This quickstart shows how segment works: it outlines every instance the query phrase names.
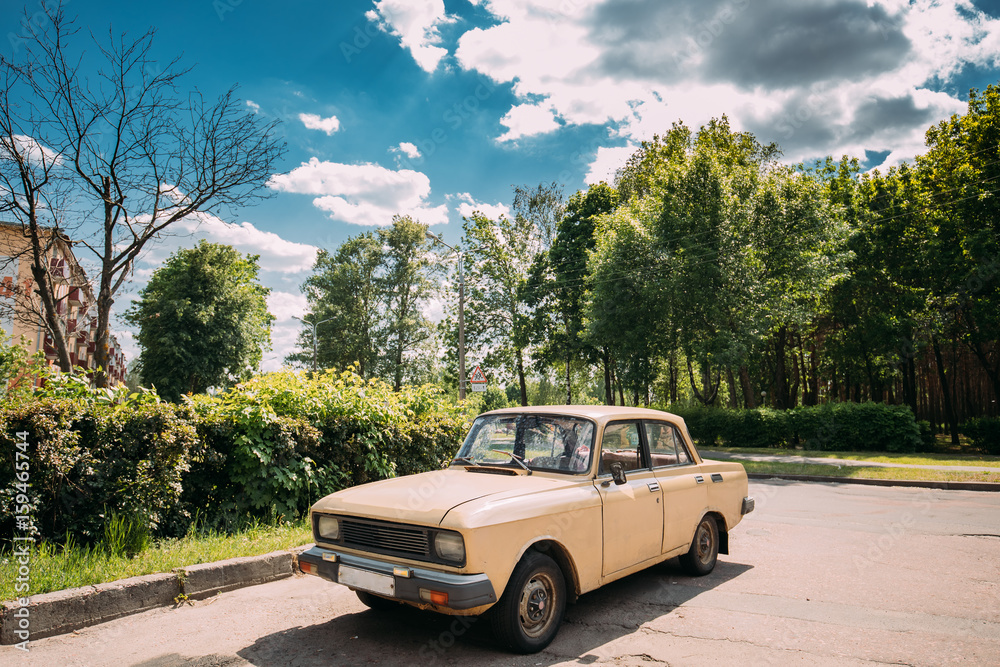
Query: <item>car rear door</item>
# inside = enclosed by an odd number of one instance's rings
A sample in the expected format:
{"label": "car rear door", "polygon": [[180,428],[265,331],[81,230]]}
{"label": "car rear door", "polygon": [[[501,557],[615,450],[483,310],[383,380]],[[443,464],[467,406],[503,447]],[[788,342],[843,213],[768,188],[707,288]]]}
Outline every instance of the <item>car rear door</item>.
{"label": "car rear door", "polygon": [[653,473],[660,485],[663,498],[663,514],[664,524],[662,548],[664,552],[690,543],[694,529],[704,512],[707,500],[706,484],[700,468],[694,461],[677,427],[666,421],[645,420],[642,426],[648,445]]}
{"label": "car rear door", "polygon": [[[644,461],[641,424],[638,420],[608,422],[602,437],[601,461],[595,483],[601,495],[603,506],[603,575],[607,576],[618,571],[661,555],[664,522],[660,486],[654,473]],[[613,483],[609,467],[612,462],[622,462],[627,481],[620,485]]]}

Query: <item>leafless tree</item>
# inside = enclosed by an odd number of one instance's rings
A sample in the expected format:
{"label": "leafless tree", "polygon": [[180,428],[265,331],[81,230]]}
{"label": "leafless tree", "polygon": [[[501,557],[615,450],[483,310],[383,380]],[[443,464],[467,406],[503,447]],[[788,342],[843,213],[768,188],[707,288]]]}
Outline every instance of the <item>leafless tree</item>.
{"label": "leafless tree", "polygon": [[[264,185],[285,148],[275,132],[276,121],[264,121],[242,105],[233,88],[213,101],[180,86],[187,71],[179,68],[177,59],[161,67],[152,57],[153,29],[136,39],[109,31],[106,38],[89,37],[97,51],[72,50],[71,45],[84,38],[60,6],[45,7],[47,21],[27,21],[21,58],[14,62],[0,56],[0,213],[14,218],[31,242],[30,259],[34,285],[62,370],[71,368],[64,332],[56,312],[56,297],[45,254],[60,232],[91,252],[98,270],[92,286],[97,301],[96,363],[106,369],[109,359],[109,319],[115,296],[131,274],[134,263],[148,244],[162,237],[170,225],[196,212],[216,213],[267,195]],[[104,385],[107,378],[98,373],[97,384]]]}

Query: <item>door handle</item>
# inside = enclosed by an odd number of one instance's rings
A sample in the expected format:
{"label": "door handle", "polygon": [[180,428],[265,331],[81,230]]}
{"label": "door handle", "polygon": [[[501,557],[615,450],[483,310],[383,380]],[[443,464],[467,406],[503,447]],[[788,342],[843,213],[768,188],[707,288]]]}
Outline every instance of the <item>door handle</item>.
{"label": "door handle", "polygon": [[660,487],[658,483],[656,482],[649,482],[647,485],[650,492],[654,493],[660,491]]}

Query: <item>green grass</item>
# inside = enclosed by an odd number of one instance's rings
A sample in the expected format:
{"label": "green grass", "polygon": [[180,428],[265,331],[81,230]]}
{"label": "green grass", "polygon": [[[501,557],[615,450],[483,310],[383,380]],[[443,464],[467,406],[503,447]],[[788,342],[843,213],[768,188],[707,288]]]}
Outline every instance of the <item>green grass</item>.
{"label": "green grass", "polygon": [[854,466],[840,466],[828,464],[788,463],[739,460],[748,473],[804,475],[866,479],[974,482],[987,482],[1000,483],[1000,468],[995,472],[975,472],[882,467]]}
{"label": "green grass", "polygon": [[[307,519],[291,524],[270,525],[255,523],[235,534],[223,534],[213,531],[189,535],[182,538],[159,541],[130,558],[122,550],[99,545],[92,548],[73,544],[61,545],[42,544],[32,552],[30,563],[30,595],[112,581],[129,577],[170,571],[175,568],[236,557],[257,555],[307,544],[313,540]],[[24,595],[15,591],[18,564],[9,551],[0,555],[0,600],[10,600]]]}
{"label": "green grass", "polygon": [[716,446],[705,449],[736,454],[744,453],[783,456],[795,456],[815,458],[845,459],[876,463],[893,463],[917,465],[952,466],[965,466],[1000,467],[1000,457],[976,454],[939,454],[933,453],[911,454],[899,454],[846,451],[842,452],[819,450],[778,449],[770,448],[748,448]]}

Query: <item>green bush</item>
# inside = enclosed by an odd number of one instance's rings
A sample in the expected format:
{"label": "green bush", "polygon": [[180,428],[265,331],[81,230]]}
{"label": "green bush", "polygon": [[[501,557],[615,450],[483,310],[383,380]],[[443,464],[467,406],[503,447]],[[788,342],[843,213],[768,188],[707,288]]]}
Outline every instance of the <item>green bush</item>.
{"label": "green bush", "polygon": [[196,522],[205,527],[226,529],[244,524],[246,520],[286,518],[302,514],[319,497],[349,485],[439,468],[453,456],[467,427],[468,416],[433,386],[405,387],[398,393],[382,381],[367,381],[351,373],[286,373],[260,376],[217,397],[197,396],[180,406],[162,402],[154,393],[90,389],[83,377],[52,376],[34,400],[0,407],[0,528],[6,536],[14,533],[18,490],[15,470],[17,432],[27,433],[31,510],[38,536],[51,540],[74,539],[88,545],[106,544],[128,553],[147,536],[181,536]]}
{"label": "green bush", "polygon": [[664,409],[684,418],[692,437],[699,447],[708,448],[720,444],[733,447],[786,448],[800,445],[806,449],[838,451],[867,451],[912,452],[925,445],[920,428],[908,407],[874,403],[831,403],[784,411],[762,408],[747,410],[733,410],[700,406],[668,406]]}
{"label": "green bush", "polygon": [[107,508],[123,516],[137,517],[155,532],[177,508],[187,463],[187,451],[195,442],[195,430],[178,412],[176,406],[162,403],[128,404],[85,404],[79,401],[60,399],[47,399],[8,407],[0,412],[0,492],[5,500],[0,518],[6,536],[12,534],[17,509],[13,501],[19,492],[14,471],[19,431],[26,434],[30,482],[31,515],[39,536],[58,539],[68,534],[94,545],[104,536]]}
{"label": "green bush", "polygon": [[961,429],[964,434],[969,437],[972,447],[983,454],[1000,456],[1000,419],[994,418],[975,418],[964,423]]}
{"label": "green bush", "polygon": [[490,385],[482,395],[482,401],[480,411],[485,412],[509,407],[510,403],[507,392],[503,389]]}

